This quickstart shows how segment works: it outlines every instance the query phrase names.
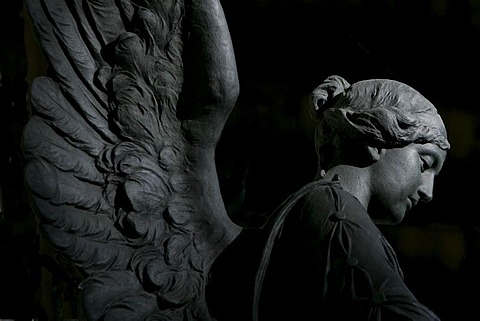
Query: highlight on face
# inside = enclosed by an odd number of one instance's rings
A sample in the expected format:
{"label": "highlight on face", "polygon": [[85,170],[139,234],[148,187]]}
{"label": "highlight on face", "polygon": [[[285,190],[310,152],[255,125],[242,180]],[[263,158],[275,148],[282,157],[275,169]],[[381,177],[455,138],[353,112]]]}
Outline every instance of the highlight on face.
{"label": "highlight on face", "polygon": [[335,137],[341,140],[362,138],[367,143],[384,148],[401,147],[413,143],[423,144],[432,142],[445,151],[450,148],[444,124],[434,105],[417,91],[409,86],[398,81],[385,79],[374,79],[357,82],[341,91],[336,87],[337,94],[328,96],[330,101],[323,103],[323,110],[321,115],[318,119],[318,123],[316,131],[316,146],[318,156],[324,158],[332,153],[332,145]]}

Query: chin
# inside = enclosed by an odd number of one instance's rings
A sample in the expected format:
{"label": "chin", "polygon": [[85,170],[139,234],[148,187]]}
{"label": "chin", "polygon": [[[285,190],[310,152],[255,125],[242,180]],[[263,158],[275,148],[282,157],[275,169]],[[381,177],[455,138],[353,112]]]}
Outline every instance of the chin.
{"label": "chin", "polygon": [[406,210],[405,206],[400,205],[392,208],[368,208],[373,211],[370,215],[374,223],[378,225],[396,225],[402,222],[405,216]]}
{"label": "chin", "polygon": [[389,216],[386,218],[386,222],[382,223],[384,225],[396,225],[402,222],[405,216],[406,211],[404,210],[406,209],[395,209],[391,211]]}

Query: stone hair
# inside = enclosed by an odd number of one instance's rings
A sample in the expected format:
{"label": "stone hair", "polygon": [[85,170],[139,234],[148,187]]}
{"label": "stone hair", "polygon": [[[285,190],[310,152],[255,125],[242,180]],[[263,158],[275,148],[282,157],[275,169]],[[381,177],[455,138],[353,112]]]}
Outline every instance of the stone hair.
{"label": "stone hair", "polygon": [[351,85],[344,79],[338,76],[330,76],[312,92],[311,96],[313,117],[317,120],[315,139],[316,148],[319,158],[331,154],[334,141],[343,141],[350,138],[361,139],[368,143],[376,146],[388,148],[405,146],[411,143],[433,143],[446,151],[450,148],[445,127],[441,118],[433,104],[417,91],[409,86],[398,81],[385,79],[376,79],[360,81]]}

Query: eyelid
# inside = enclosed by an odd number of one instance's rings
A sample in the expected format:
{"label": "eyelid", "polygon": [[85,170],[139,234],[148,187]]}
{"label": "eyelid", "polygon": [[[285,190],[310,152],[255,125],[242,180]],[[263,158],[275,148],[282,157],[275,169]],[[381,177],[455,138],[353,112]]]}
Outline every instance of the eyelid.
{"label": "eyelid", "polygon": [[430,148],[430,143],[421,146],[419,150],[419,155],[421,159],[422,163],[422,168],[424,160],[431,170],[434,170],[436,176],[440,172],[443,166],[445,158],[444,151],[440,150],[438,147],[434,146]]}
{"label": "eyelid", "polygon": [[430,164],[424,156],[420,155],[421,167],[421,171],[422,173],[431,168]]}
{"label": "eyelid", "polygon": [[423,162],[427,163],[428,167],[430,168],[434,166],[436,162],[434,158],[435,157],[433,157],[429,155],[422,155],[421,158]]}
{"label": "eyelid", "polygon": [[436,175],[440,172],[440,168],[438,168],[439,161],[438,160],[434,155],[429,155],[431,154],[425,155],[426,154],[420,156],[420,157],[422,161],[422,167],[423,171],[426,171],[430,169],[434,170]]}

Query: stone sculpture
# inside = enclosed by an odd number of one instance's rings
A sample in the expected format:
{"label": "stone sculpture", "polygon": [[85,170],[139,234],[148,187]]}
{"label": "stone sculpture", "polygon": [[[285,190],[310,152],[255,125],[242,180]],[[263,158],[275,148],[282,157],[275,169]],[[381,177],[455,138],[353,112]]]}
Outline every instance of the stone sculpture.
{"label": "stone sculpture", "polygon": [[26,0],[25,5],[35,33],[49,65],[49,75],[35,78],[31,88],[33,115],[24,129],[23,146],[27,163],[25,173],[32,204],[40,219],[42,232],[63,257],[83,275],[83,308],[87,320],[211,320],[205,303],[204,288],[210,266],[219,253],[237,236],[240,229],[229,220],[221,198],[214,160],[215,148],[227,118],[235,103],[239,89],[235,61],[230,37],[221,6],[218,0],[73,0]]}
{"label": "stone sculpture", "polygon": [[34,113],[24,130],[23,144],[26,160],[25,177],[43,233],[62,256],[82,275],[83,306],[87,320],[305,320],[313,317],[323,320],[438,320],[437,316],[418,301],[406,286],[394,252],[375,224],[398,224],[410,208],[420,201],[432,199],[433,179],[441,170],[449,145],[444,125],[434,106],[413,88],[393,80],[376,79],[350,84],[339,76],[328,77],[312,94],[312,115],[318,120],[317,133],[318,174],[315,180],[287,199],[262,228],[242,230],[229,219],[222,200],[215,165],[215,148],[239,92],[235,60],[227,25],[219,0],[26,0],[26,6],[37,37],[49,63],[49,75],[34,79],[31,89],[31,101]]}
{"label": "stone sculpture", "polygon": [[245,229],[240,235],[219,257],[212,268],[212,279],[208,287],[207,295],[212,313],[219,321],[248,320],[439,320],[435,313],[419,302],[404,282],[402,271],[394,252],[376,224],[396,224],[402,221],[407,211],[420,202],[432,200],[434,177],[440,172],[450,146],[444,124],[435,107],[416,90],[398,81],[379,79],[361,81],[351,85],[340,76],[329,76],[312,94],[312,114],[317,121],[316,146],[318,157],[318,174],[314,181],[306,185],[287,199],[260,229]]}

